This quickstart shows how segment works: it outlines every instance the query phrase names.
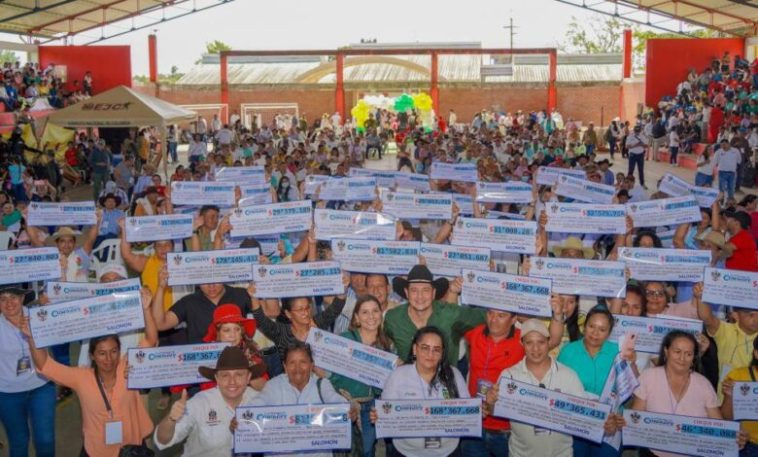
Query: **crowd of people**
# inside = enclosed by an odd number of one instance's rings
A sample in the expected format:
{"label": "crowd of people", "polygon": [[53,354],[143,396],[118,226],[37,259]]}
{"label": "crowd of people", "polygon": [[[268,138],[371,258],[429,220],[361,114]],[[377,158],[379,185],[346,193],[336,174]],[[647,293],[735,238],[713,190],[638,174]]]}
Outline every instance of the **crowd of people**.
{"label": "crowd of people", "polygon": [[51,108],[61,108],[80,101],[85,100],[93,95],[93,77],[91,72],[87,71],[81,82],[77,80],[73,81],[70,87],[66,87],[61,75],[56,70],[55,65],[49,65],[45,68],[40,68],[39,63],[29,62],[22,66],[19,61],[13,62],[7,61],[2,65],[3,83],[0,87],[0,101],[5,112],[20,112],[34,105],[37,100],[44,100]]}

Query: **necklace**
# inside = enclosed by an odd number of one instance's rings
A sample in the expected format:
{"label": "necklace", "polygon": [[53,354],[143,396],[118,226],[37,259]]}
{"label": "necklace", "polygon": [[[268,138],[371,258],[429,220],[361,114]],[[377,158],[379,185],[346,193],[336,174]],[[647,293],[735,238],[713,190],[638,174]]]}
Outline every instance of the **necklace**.
{"label": "necklace", "polygon": [[686,381],[678,393],[673,392],[671,380],[668,371],[664,370],[667,381],[668,387],[668,391],[670,403],[672,414],[676,414],[676,411],[688,388],[690,381],[691,377],[688,373]]}

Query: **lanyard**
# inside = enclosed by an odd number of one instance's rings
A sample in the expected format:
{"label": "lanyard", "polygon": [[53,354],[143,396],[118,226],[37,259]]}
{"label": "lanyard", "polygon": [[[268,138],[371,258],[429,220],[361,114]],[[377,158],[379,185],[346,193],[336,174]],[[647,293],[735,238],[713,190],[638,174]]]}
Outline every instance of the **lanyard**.
{"label": "lanyard", "polygon": [[110,403],[105,392],[102,380],[101,380],[100,376],[95,373],[96,381],[100,392],[104,401],[106,409],[109,414],[111,419],[113,419],[113,411]]}

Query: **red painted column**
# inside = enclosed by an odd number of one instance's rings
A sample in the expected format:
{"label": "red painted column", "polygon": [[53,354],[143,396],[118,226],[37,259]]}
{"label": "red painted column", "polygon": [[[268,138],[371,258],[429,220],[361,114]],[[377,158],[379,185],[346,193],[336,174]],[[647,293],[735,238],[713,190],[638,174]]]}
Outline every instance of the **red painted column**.
{"label": "red painted column", "polygon": [[148,36],[149,66],[149,79],[151,83],[156,83],[158,79],[157,54],[157,38],[155,34],[151,34]]}
{"label": "red painted column", "polygon": [[[221,103],[228,106],[229,100],[228,67],[228,56],[222,52],[220,55],[220,77],[221,99]],[[222,122],[227,123],[228,110],[222,110]]]}
{"label": "red painted column", "polygon": [[440,115],[439,100],[438,75],[438,53],[431,53],[431,81],[430,96],[432,100],[433,104],[433,108],[436,114]]}
{"label": "red painted column", "polygon": [[632,74],[632,29],[625,29],[623,36],[623,78],[630,78]]}
{"label": "red painted column", "polygon": [[557,107],[557,91],[556,87],[557,71],[557,50],[554,49],[549,52],[549,65],[548,88],[548,95],[547,112],[551,113],[553,109]]}
{"label": "red painted column", "polygon": [[339,113],[343,123],[345,120],[345,103],[344,80],[344,54],[339,52],[336,55],[336,76],[335,99],[335,111]]}

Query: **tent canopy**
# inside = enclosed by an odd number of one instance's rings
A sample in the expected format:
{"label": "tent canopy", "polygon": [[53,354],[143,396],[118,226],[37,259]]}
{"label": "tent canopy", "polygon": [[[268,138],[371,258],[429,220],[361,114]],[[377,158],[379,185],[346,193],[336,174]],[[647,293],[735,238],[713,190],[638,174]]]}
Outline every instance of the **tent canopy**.
{"label": "tent canopy", "polygon": [[83,127],[130,127],[153,126],[164,127],[171,124],[196,118],[196,113],[148,95],[137,92],[125,86],[119,86],[112,89],[53,113],[48,117],[48,121],[59,126],[76,128]]}

